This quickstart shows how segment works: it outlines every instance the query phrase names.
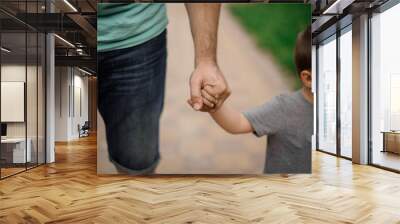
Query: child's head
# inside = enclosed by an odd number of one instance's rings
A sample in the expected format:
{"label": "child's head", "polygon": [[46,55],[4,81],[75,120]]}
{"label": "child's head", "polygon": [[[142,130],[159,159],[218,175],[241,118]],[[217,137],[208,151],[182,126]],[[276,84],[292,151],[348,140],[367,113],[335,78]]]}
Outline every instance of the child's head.
{"label": "child's head", "polygon": [[312,58],[311,51],[311,28],[309,25],[304,31],[298,34],[295,47],[294,56],[297,72],[302,82],[303,87],[306,87],[307,89],[311,89],[311,83],[312,79],[311,70],[311,56]]}

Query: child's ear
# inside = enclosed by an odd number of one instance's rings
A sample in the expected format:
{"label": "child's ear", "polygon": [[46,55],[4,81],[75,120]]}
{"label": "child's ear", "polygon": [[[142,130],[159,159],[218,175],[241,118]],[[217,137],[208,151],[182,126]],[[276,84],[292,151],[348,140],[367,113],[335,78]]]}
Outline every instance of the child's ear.
{"label": "child's ear", "polygon": [[308,87],[306,88],[311,88],[312,84],[312,76],[311,72],[307,70],[302,70],[300,74],[300,78],[303,84],[303,86]]}

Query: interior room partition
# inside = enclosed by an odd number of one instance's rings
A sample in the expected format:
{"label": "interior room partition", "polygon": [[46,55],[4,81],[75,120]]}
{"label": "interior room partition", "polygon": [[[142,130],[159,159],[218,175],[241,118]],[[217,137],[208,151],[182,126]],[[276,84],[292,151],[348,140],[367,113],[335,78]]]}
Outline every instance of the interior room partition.
{"label": "interior room partition", "polygon": [[46,125],[45,117],[46,99],[46,39],[44,33],[23,22],[30,13],[41,13],[45,12],[45,1],[9,1],[5,0],[0,2],[0,45],[1,49],[0,64],[1,97],[0,100],[1,139],[0,150],[0,178],[2,179],[38,166],[46,161],[45,145]]}

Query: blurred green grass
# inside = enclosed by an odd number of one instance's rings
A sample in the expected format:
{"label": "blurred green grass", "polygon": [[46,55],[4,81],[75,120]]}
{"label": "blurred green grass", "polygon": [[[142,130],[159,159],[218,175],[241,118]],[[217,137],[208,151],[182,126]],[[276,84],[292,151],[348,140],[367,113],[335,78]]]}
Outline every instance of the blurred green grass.
{"label": "blurred green grass", "polygon": [[256,4],[230,4],[228,8],[241,24],[255,40],[258,46],[268,51],[274,56],[276,61],[291,76],[295,83],[295,87],[297,88],[301,86],[300,81],[296,78],[292,77],[297,77],[293,53],[297,34],[305,29],[311,22],[311,6],[308,4]]}

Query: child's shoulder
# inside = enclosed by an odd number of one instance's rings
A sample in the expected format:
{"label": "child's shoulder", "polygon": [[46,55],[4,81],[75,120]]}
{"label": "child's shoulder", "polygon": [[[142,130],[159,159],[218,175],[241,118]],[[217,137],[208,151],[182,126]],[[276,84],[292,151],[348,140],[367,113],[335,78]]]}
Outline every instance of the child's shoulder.
{"label": "child's shoulder", "polygon": [[280,103],[284,103],[288,101],[292,101],[293,99],[297,97],[298,93],[298,91],[294,91],[296,92],[289,92],[283,93],[274,97],[274,98],[271,100],[276,101]]}
{"label": "child's shoulder", "polygon": [[298,105],[298,96],[299,92],[297,91],[293,92],[291,92],[283,93],[272,98],[273,99],[269,102],[273,104],[274,104],[282,109],[288,108],[292,108],[294,106]]}

